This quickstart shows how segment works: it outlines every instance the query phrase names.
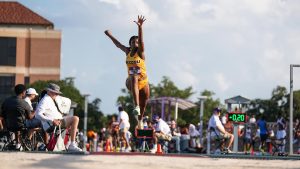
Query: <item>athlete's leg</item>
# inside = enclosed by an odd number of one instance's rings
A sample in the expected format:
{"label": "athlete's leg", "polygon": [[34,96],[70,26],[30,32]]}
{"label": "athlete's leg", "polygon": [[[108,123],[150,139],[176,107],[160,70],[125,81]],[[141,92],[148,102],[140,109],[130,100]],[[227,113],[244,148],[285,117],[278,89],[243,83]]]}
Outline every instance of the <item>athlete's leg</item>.
{"label": "athlete's leg", "polygon": [[131,92],[132,92],[131,85],[131,77],[128,77],[126,80],[126,84],[125,82],[127,89]]}
{"label": "athlete's leg", "polygon": [[143,119],[146,107],[147,102],[147,98],[148,99],[150,95],[149,86],[147,83],[139,92],[139,97],[140,109],[141,113],[138,117],[138,127],[139,129],[143,129]]}
{"label": "athlete's leg", "polygon": [[139,99],[138,94],[139,96],[138,83],[138,76],[129,76],[126,80],[126,86],[128,90],[132,93],[134,101],[135,106],[134,107],[133,114],[134,114],[137,121],[138,121],[138,115],[140,114]]}
{"label": "athlete's leg", "polygon": [[147,103],[148,98],[149,100],[150,95],[150,91],[149,84],[146,84],[144,88],[141,89],[139,95],[139,99],[141,114],[139,117],[139,121],[140,119],[141,121],[144,116],[145,111]]}
{"label": "athlete's leg", "polygon": [[131,86],[133,97],[135,105],[135,106],[139,106],[140,102],[139,104],[139,96],[138,81],[138,76],[136,75],[134,76],[130,76]]}

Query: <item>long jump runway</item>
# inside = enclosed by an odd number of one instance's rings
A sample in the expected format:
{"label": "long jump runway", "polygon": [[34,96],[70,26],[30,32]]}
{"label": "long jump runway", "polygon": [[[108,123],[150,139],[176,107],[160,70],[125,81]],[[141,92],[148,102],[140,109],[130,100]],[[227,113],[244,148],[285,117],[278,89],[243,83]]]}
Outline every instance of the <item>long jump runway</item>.
{"label": "long jump runway", "polygon": [[264,169],[268,168],[277,169],[300,169],[300,161],[298,156],[284,157],[269,159],[261,157],[248,157],[248,158],[235,155],[210,156],[198,154],[173,154],[159,155],[144,153],[108,153],[104,152],[98,153],[62,153],[18,152],[0,152],[0,169],[27,169],[31,168],[40,169],[60,168],[73,169],[144,169],[188,169],[211,168],[232,169],[243,168]]}
{"label": "long jump runway", "polygon": [[160,154],[142,153],[138,153],[136,152],[132,153],[112,152],[93,152],[95,153],[90,153],[88,154],[95,155],[113,155],[113,156],[117,155],[136,156],[153,156],[172,157],[179,157],[198,158],[216,158],[235,159],[243,159],[254,160],[252,159],[261,160],[300,160],[300,155],[282,156],[261,155],[246,155],[239,153],[234,153],[223,155],[216,155],[196,154],[189,153],[175,154],[171,154],[173,153],[165,154]]}

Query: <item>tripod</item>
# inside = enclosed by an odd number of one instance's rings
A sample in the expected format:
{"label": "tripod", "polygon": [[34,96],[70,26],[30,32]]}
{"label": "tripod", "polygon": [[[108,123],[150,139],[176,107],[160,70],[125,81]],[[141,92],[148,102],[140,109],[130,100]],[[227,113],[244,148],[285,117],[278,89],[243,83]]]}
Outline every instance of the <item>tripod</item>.
{"label": "tripod", "polygon": [[139,148],[140,152],[148,152],[150,151],[147,141],[147,139],[153,139],[153,129],[136,129],[135,132],[136,137],[140,143],[141,143]]}
{"label": "tripod", "polygon": [[146,137],[142,137],[144,138],[141,138],[141,144],[140,149],[139,147],[140,152],[149,152],[150,151],[149,146],[147,142]]}

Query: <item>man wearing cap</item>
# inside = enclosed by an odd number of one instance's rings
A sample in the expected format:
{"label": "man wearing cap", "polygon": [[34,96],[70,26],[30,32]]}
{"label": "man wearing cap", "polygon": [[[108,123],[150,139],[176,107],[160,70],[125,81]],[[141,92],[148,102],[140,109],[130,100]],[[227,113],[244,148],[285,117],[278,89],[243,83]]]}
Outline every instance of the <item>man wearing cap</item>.
{"label": "man wearing cap", "polygon": [[31,111],[35,111],[34,110],[32,106],[32,102],[38,95],[38,94],[34,88],[30,88],[26,90],[26,96],[24,100],[28,103],[31,108]]}
{"label": "man wearing cap", "polygon": [[[25,122],[25,126],[30,129],[32,129],[42,127],[42,124],[40,119],[35,118],[35,112],[32,106],[32,102],[38,95],[38,94],[34,88],[30,88],[26,90],[26,96],[24,100],[26,102],[27,102],[30,107],[31,113],[30,112],[29,117]],[[29,135],[30,140],[34,131],[35,130],[30,130]],[[47,141],[47,137],[45,137],[45,142]]]}
{"label": "man wearing cap", "polygon": [[59,94],[63,94],[60,91],[60,87],[53,83],[49,83],[46,89],[47,93],[41,100],[38,105],[36,111],[37,118],[39,118],[42,122],[44,131],[50,130],[50,127],[55,126],[59,126],[60,124],[62,128],[71,128],[70,134],[71,140],[71,142],[68,148],[68,151],[83,151],[76,145],[75,141],[76,133],[79,121],[79,118],[76,116],[64,116],[64,118],[55,104],[55,99]]}
{"label": "man wearing cap", "polygon": [[212,116],[211,117],[209,121],[208,128],[211,132],[211,129],[215,130],[215,133],[223,138],[228,139],[229,139],[229,142],[227,147],[225,147],[225,149],[227,152],[231,152],[230,148],[233,142],[234,138],[235,137],[231,134],[225,131],[225,129],[220,120],[221,109],[217,108],[215,108]]}

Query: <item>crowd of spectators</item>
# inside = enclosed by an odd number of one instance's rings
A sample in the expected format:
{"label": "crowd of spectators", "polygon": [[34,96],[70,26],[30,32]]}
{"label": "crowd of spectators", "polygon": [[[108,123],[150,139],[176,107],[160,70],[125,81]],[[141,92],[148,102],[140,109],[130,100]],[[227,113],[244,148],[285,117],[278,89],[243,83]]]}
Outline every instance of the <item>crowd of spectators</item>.
{"label": "crowd of spectators", "polygon": [[57,104],[56,99],[62,93],[59,86],[53,83],[49,83],[45,88],[44,92],[39,99],[39,101],[34,107],[32,103],[37,97],[39,95],[34,88],[26,89],[23,84],[17,84],[14,89],[15,95],[5,99],[1,107],[1,125],[2,130],[6,130],[13,133],[13,137],[16,137],[15,150],[22,150],[21,133],[22,132],[26,131],[26,136],[23,138],[31,141],[33,133],[40,129],[44,136],[43,143],[45,148],[48,143],[50,134],[53,130],[55,126],[60,126],[69,130],[70,140],[70,144],[67,145],[68,151],[82,151],[77,145],[75,139],[76,137],[79,120],[78,116],[71,116],[63,114],[59,107],[58,102]]}
{"label": "crowd of spectators", "polygon": [[[207,123],[208,125],[207,131],[202,131],[204,137],[200,139],[199,125],[191,124],[187,124],[183,126],[178,126],[175,120],[166,121],[157,115],[153,115],[150,119],[147,115],[143,120],[144,126],[143,130],[147,130],[152,132],[149,137],[137,137],[137,130],[142,130],[135,126],[131,126],[129,122],[129,117],[126,111],[120,106],[118,109],[119,113],[117,118],[113,117],[105,127],[101,129],[99,133],[91,130],[87,133],[88,151],[120,151],[124,152],[139,151],[148,151],[140,147],[146,142],[149,152],[156,153],[158,144],[163,145],[168,151],[173,153],[196,152],[204,153],[206,151],[217,152],[216,149],[223,149],[221,151],[232,152],[234,137],[238,137],[239,143],[238,150],[248,154],[254,151],[264,152],[274,152],[274,148],[281,154],[286,153],[287,132],[288,126],[283,114],[279,113],[276,122],[267,122],[263,114],[259,115],[258,121],[254,114],[248,119],[246,123],[238,125],[238,134],[234,133],[234,124],[227,119],[225,115],[221,116],[221,109],[217,108],[214,109],[211,117]],[[49,135],[55,126],[60,126],[69,130],[70,141],[68,145],[68,151],[82,151],[81,148],[84,147],[85,137],[81,131],[78,135],[80,139],[79,147],[76,142],[77,131],[79,120],[78,116],[70,116],[62,113],[55,100],[62,93],[58,85],[51,83],[45,89],[44,93],[39,95],[34,88],[26,89],[24,85],[19,84],[14,87],[15,95],[6,99],[1,106],[0,123],[0,130],[8,130],[14,133],[16,140],[15,150],[21,150],[20,135],[20,131],[26,128],[28,131],[28,138],[31,139],[36,128],[42,129],[44,138],[44,144],[48,145]],[[294,138],[293,143],[297,145],[297,150],[300,154],[300,124],[297,118],[294,128]],[[210,138],[210,143],[212,146],[211,150],[206,150],[206,146],[201,145],[201,143],[208,144],[205,138],[208,133]],[[223,140],[222,146],[217,146],[215,137],[218,136],[218,141]],[[130,127],[135,127],[135,133],[130,133]],[[39,98],[38,104],[33,103]]]}

